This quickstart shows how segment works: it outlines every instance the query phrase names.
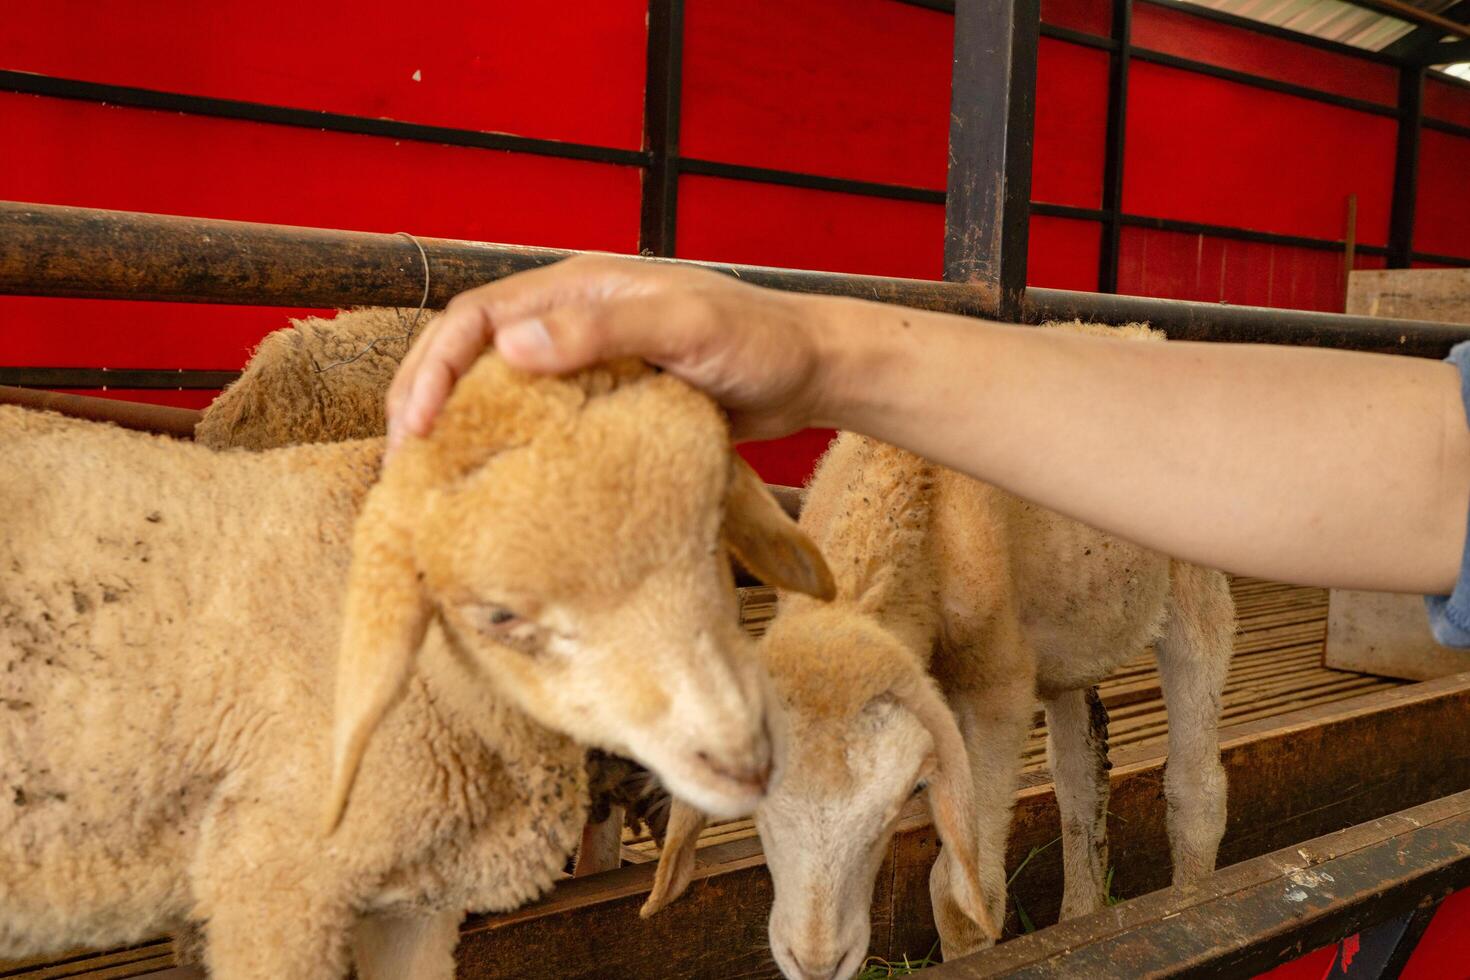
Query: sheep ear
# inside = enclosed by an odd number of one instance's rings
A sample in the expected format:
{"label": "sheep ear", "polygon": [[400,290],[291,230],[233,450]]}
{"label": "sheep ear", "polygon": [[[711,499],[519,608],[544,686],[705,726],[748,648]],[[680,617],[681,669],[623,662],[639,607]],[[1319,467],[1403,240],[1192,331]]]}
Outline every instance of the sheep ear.
{"label": "sheep ear", "polygon": [[640,909],[640,918],[647,918],[655,914],[682,895],[692,878],[699,836],[706,824],[706,816],[693,807],[678,800],[672,800],[669,820],[655,875],[654,885],[648,898]]}
{"label": "sheep ear", "polygon": [[343,616],[343,631],[337,666],[333,729],[332,785],[325,817],[325,832],[330,835],[339,825],[369,740],[378,723],[404,689],[427,626],[429,609],[415,566],[409,532],[387,517],[380,495],[371,495],[357,522]]}
{"label": "sheep ear", "polygon": [[[978,875],[976,842],[973,828],[974,796],[971,767],[963,739],[951,711],[932,681],[926,676],[913,678],[893,691],[900,702],[915,715],[932,737],[937,757],[936,771],[929,781],[927,796],[932,818],[939,836],[961,870],[962,881],[957,883],[953,894],[960,904],[962,913],[992,942],[999,940],[999,933],[990,916]],[[936,915],[941,914],[940,906],[936,904]]]}
{"label": "sheep ear", "polygon": [[726,499],[724,538],[728,547],[745,567],[767,584],[828,600],[836,595],[836,587],[831,572],[817,547],[785,512],[752,468],[731,452],[731,476]]}

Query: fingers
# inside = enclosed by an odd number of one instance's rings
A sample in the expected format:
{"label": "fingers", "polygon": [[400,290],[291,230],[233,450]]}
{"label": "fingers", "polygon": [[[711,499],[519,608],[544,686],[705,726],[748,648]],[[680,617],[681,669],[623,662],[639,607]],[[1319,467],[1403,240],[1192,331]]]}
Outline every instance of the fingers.
{"label": "fingers", "polygon": [[[493,341],[497,326],[504,326],[568,303],[588,303],[610,295],[629,294],[650,289],[662,270],[650,270],[634,262],[604,257],[579,257],[480,286],[457,296],[423,333],[400,365],[387,395],[388,445],[390,454],[407,434],[426,435],[454,384]],[[515,353],[532,352],[537,340],[533,327],[531,337],[512,338],[507,347]]]}
{"label": "fingers", "polygon": [[524,370],[551,373],[567,373],[610,359],[634,356],[677,371],[697,352],[707,348],[713,336],[713,315],[697,297],[663,293],[586,305],[560,307],[543,315],[507,325],[493,335],[496,348],[509,364]]}

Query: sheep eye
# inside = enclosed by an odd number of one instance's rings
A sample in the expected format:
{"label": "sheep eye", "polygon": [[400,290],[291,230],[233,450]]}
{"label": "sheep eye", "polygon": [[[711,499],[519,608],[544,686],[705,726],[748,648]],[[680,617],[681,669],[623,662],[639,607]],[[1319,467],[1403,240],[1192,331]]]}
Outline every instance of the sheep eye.
{"label": "sheep eye", "polygon": [[910,798],[916,797],[922,793],[927,787],[927,781],[921,780],[915,785]]}
{"label": "sheep eye", "polygon": [[502,607],[496,607],[491,610],[488,615],[488,620],[491,625],[496,626],[503,626],[509,624],[518,619],[517,615],[510,610]]}

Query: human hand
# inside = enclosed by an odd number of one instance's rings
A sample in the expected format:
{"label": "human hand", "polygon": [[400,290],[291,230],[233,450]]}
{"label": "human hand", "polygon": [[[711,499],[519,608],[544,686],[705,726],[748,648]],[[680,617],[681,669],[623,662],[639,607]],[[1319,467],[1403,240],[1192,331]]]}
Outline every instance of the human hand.
{"label": "human hand", "polygon": [[395,375],[387,397],[389,452],[408,435],[425,435],[456,382],[491,344],[509,364],[530,372],[565,373],[616,357],[638,356],[708,393],[727,410],[736,439],[773,438],[806,426],[818,416],[822,368],[822,304],[828,300],[760,288],[713,271],[600,256],[581,256],[478,287],[456,296],[420,336]]}

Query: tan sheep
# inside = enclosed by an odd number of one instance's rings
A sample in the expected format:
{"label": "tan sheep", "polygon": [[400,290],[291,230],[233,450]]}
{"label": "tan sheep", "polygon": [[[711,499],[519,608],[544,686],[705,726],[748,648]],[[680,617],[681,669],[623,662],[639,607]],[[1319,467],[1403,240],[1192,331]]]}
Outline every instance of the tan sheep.
{"label": "tan sheep", "polygon": [[195,430],[196,441],[214,448],[268,449],[306,443],[327,442],[382,436],[386,428],[384,395],[415,331],[427,323],[428,312],[394,308],[370,308],[339,312],[334,318],[309,317],[293,321],[290,327],[270,332],[257,347],[241,376],[206,408]]}
{"label": "tan sheep", "polygon": [[572,739],[639,757],[685,798],[723,813],[749,809],[762,791],[767,755],[757,683],[738,622],[722,540],[749,566],[788,586],[824,591],[822,561],[745,466],[732,461],[723,420],[709,401],[667,376],[625,364],[562,380],[526,378],[487,357],[463,379],[430,438],[410,443],[379,478],[380,440],[228,454],[29,410],[0,407],[0,527],[0,895],[0,957],[135,941],[190,922],[206,922],[208,967],[221,980],[343,977],[355,923],[357,965],[363,978],[448,977],[461,910],[512,908],[545,890],[574,844],[584,805],[583,751]]}
{"label": "tan sheep", "polygon": [[[1154,643],[1169,717],[1168,828],[1176,883],[1211,872],[1224,826],[1226,785],[1216,739],[1221,696],[1235,616],[1225,576],[1172,561],[869,438],[844,432],[825,455],[809,488],[800,523],[822,550],[836,576],[839,597],[829,605],[786,594],[760,647],[768,676],[776,775],[755,817],[776,891],[770,922],[771,949],[783,973],[794,980],[848,978],[866,956],[873,882],[897,817],[908,797],[924,789],[944,847],[930,877],[935,913],[946,959],[994,941],[1006,910],[1004,859],[1021,755],[1038,695],[1046,707],[1049,757],[1062,819],[1065,874],[1064,918],[1102,907],[1106,866],[1106,714],[1092,687]],[[676,802],[647,915],[656,911],[687,887],[702,816]],[[1143,339],[1147,329],[1090,328]]]}

